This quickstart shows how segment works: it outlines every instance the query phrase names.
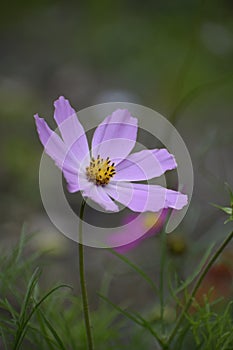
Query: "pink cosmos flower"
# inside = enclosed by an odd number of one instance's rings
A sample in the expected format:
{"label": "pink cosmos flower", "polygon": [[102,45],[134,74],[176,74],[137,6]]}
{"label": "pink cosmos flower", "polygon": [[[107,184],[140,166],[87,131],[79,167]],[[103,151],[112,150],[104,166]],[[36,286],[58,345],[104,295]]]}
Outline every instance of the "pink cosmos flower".
{"label": "pink cosmos flower", "polygon": [[55,108],[54,118],[58,126],[61,137],[55,132],[51,130],[43,118],[35,114],[35,120],[39,137],[46,153],[54,160],[56,165],[61,169],[66,180],[68,191],[73,193],[81,190],[83,197],[88,197],[108,211],[117,212],[119,208],[115,201],[119,202],[136,212],[144,212],[148,211],[157,212],[164,208],[182,209],[187,203],[187,196],[179,192],[156,185],[135,183],[135,181],[147,180],[163,175],[166,171],[178,167],[174,158],[166,149],[149,149],[130,154],[136,142],[138,126],[137,119],[133,117],[128,110],[118,109],[106,118],[96,129],[94,133],[90,151],[83,127],[80,123],[75,111],[71,106],[68,100],[61,96],[54,104]]}

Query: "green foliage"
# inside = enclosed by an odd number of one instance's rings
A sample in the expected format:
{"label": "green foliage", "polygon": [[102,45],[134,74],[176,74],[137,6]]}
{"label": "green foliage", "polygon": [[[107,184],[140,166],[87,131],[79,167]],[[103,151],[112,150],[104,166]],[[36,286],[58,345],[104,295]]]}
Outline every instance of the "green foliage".
{"label": "green foliage", "polygon": [[[0,254],[0,265],[4,268],[1,270],[0,281],[0,348],[6,350],[33,349],[51,349],[71,350],[75,349],[82,350],[86,349],[86,342],[85,329],[83,323],[82,305],[80,297],[73,294],[69,286],[62,284],[51,288],[46,292],[40,289],[40,280],[42,272],[39,268],[35,267],[38,262],[39,255],[32,254],[25,257],[25,246],[27,246],[28,239],[23,232],[19,242],[9,255]],[[104,344],[104,348],[115,349],[114,345],[114,341],[119,335],[119,329],[120,323],[116,323],[114,328],[111,326],[116,317],[116,312],[107,308],[106,305],[101,305],[98,310],[91,315],[93,324],[95,341],[98,349]]]}
{"label": "green foliage", "polygon": [[[188,328],[184,326],[179,332],[175,341],[173,345],[173,350],[184,350],[188,348],[193,349],[199,349],[206,350],[210,349],[221,350],[228,350],[232,349],[233,345],[233,336],[232,331],[233,327],[232,310],[232,302],[229,303],[226,308],[222,313],[217,313],[213,311],[212,307],[209,302],[207,297],[204,306],[197,306],[197,312],[192,315],[187,315],[187,322]],[[186,328],[186,334],[182,331]],[[184,339],[184,335],[186,336]]]}
{"label": "green foliage", "polygon": [[227,189],[229,193],[230,201],[230,205],[229,207],[225,207],[215,204],[212,205],[219,209],[220,209],[226,214],[229,216],[227,220],[224,222],[225,224],[231,221],[233,221],[233,193],[230,187],[226,182],[225,184]]}
{"label": "green foliage", "polygon": [[[195,297],[199,281],[205,274],[208,264],[213,263],[230,239],[232,233],[223,243],[211,257],[212,245],[205,253],[193,274],[186,279],[180,279],[179,274],[174,274],[174,270],[167,267],[171,266],[165,246],[161,251],[161,265],[164,276],[159,278],[158,286],[142,269],[120,254],[113,252],[121,261],[147,282],[153,292],[158,303],[158,308],[151,308],[150,312],[146,311],[141,312],[130,310],[124,305],[117,305],[106,296],[99,294],[100,300],[98,308],[91,312],[95,348],[101,350],[110,349],[114,350],[125,349],[139,350],[143,349],[192,350],[229,350],[233,348],[233,303],[229,302],[224,309],[215,309],[219,301],[210,302],[210,293],[206,295],[203,303],[199,304]],[[28,253],[27,246],[29,237],[23,232],[17,245],[8,255],[0,254],[0,263],[2,267],[0,278],[0,348],[4,350],[38,349],[43,350],[86,350],[86,336],[83,318],[82,303],[80,297],[73,294],[72,289],[64,284],[53,286],[44,291],[40,284],[42,272],[37,266],[40,262],[38,254]],[[166,290],[164,282],[169,280],[169,293],[164,295],[161,303],[161,292]],[[162,239],[162,244],[166,244],[166,240]]]}
{"label": "green foliage", "polygon": [[[164,274],[167,270],[164,265],[168,264],[166,257],[166,250],[164,236],[164,232],[162,235],[162,244],[164,245],[161,252],[160,277],[160,285],[155,288],[152,283],[151,287],[159,292],[160,298],[160,315],[157,320],[150,319],[149,315],[143,317],[136,313],[128,310],[113,303],[106,297],[100,294],[100,297],[128,319],[142,328],[155,339],[158,349],[183,350],[188,348],[194,350],[198,349],[203,350],[214,349],[218,350],[223,349],[229,350],[233,348],[233,337],[231,332],[233,328],[232,307],[231,301],[222,313],[216,313],[213,308],[218,301],[211,303],[205,295],[205,304],[200,306],[196,303],[195,296],[203,280],[208,272],[232,238],[233,234],[232,231],[218,248],[215,253],[212,253],[213,245],[209,247],[192,275],[182,282],[177,275],[173,276],[168,276],[170,289],[170,295],[164,301],[164,296],[161,298],[164,293]],[[173,327],[165,315],[164,308],[165,304],[170,305],[175,310],[179,309]],[[134,265],[126,258],[114,253],[145,280],[145,273],[139,268],[134,268]],[[195,311],[190,313],[190,307],[195,303]],[[191,293],[189,291],[189,286],[194,284]]]}

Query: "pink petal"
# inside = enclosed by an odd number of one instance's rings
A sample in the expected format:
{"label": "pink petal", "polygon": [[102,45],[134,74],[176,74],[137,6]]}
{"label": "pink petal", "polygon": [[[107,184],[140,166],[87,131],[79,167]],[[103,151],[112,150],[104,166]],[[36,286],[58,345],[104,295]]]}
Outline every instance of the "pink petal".
{"label": "pink petal", "polygon": [[118,207],[112,200],[108,195],[105,190],[105,187],[99,186],[94,185],[96,184],[89,183],[89,186],[84,189],[83,196],[91,199],[102,207],[106,210],[115,212],[119,211],[119,208]]}
{"label": "pink petal", "polygon": [[34,117],[35,119],[38,134],[41,142],[44,147],[46,153],[54,160],[56,165],[61,169],[67,182],[68,182],[69,186],[73,188],[73,192],[75,186],[77,192],[79,190],[78,177],[79,162],[73,154],[69,151],[67,146],[56,133],[51,130],[45,121],[36,114]]}
{"label": "pink petal", "polygon": [[92,145],[92,154],[95,158],[99,155],[104,158],[110,157],[111,160],[116,162],[116,163],[125,158],[131,151],[134,147],[137,135],[137,119],[132,117],[128,110],[124,110],[118,109],[105,119],[97,128],[93,136]]}
{"label": "pink petal", "polygon": [[160,176],[168,170],[174,169],[177,165],[175,161],[174,156],[169,153],[166,149],[155,149],[153,150],[144,150],[130,155],[116,166],[116,174],[114,177],[114,181],[137,181],[149,179]]}
{"label": "pink petal", "polygon": [[156,212],[164,208],[168,208],[180,209],[187,204],[187,196],[178,192],[164,188],[160,186],[147,184],[138,184],[123,182],[118,182],[116,183],[110,183],[106,186],[106,190],[110,197],[111,197],[118,201],[132,210],[136,212],[142,212],[149,211]]}
{"label": "pink petal", "polygon": [[54,118],[56,121],[60,131],[63,139],[65,143],[68,147],[72,147],[72,151],[77,159],[78,159],[80,163],[89,152],[89,148],[85,132],[82,125],[79,121],[75,111],[71,106],[68,100],[62,96],[54,102],[55,111],[54,114]]}
{"label": "pink petal", "polygon": [[173,190],[167,189],[166,196],[166,207],[164,208],[171,208],[179,210],[183,208],[184,206],[188,204],[188,196],[179,192]]}
{"label": "pink petal", "polygon": [[70,193],[74,193],[80,191],[80,187],[78,183],[76,183],[76,184],[72,182],[68,182],[67,185],[67,189]]}

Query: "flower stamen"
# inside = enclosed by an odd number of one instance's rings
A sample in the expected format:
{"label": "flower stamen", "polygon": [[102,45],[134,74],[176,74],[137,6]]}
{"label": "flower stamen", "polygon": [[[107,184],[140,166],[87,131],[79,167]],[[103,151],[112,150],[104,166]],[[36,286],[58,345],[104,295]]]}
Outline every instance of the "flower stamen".
{"label": "flower stamen", "polygon": [[86,175],[88,180],[95,183],[98,186],[103,186],[107,184],[108,184],[112,177],[116,174],[115,163],[109,164],[112,162],[111,161],[108,156],[106,159],[100,158],[100,155],[98,155],[96,160],[93,156],[91,159],[90,164],[86,169]]}

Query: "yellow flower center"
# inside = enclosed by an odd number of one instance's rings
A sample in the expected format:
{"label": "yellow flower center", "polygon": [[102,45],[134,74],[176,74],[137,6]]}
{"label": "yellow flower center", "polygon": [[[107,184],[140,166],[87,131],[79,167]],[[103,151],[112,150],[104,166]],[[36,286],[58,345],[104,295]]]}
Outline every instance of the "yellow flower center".
{"label": "yellow flower center", "polygon": [[97,159],[96,159],[92,157],[90,162],[90,166],[86,167],[86,175],[88,180],[95,183],[98,186],[102,185],[103,186],[109,183],[110,179],[116,174],[114,163],[110,164],[111,162],[108,156],[107,159],[100,158],[100,155],[98,155]]}

